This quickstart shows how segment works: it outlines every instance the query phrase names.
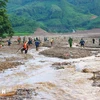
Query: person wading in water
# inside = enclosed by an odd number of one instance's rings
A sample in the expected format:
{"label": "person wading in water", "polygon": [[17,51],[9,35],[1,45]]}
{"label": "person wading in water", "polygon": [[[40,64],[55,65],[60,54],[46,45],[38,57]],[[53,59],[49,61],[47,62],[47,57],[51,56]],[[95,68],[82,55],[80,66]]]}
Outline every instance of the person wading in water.
{"label": "person wading in water", "polygon": [[28,51],[28,44],[26,40],[23,45],[23,49],[22,47],[21,52],[22,54],[24,50],[26,55]]}

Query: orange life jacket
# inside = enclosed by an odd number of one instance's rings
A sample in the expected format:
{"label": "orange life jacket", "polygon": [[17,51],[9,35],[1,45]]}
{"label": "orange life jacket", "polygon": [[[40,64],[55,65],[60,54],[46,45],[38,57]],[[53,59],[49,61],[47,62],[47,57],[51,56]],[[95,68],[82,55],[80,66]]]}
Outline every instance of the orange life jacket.
{"label": "orange life jacket", "polygon": [[27,49],[27,43],[24,43],[23,47],[25,48],[23,49]]}

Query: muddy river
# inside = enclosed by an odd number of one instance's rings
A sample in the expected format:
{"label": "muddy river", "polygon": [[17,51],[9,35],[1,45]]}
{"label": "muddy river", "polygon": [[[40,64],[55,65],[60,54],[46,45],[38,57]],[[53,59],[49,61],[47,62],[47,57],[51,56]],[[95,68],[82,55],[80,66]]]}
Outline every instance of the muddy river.
{"label": "muddy river", "polygon": [[[36,49],[31,49],[29,53],[30,57],[24,54],[23,55],[26,59],[17,59],[14,61],[20,62],[23,64],[16,66],[18,67],[7,69],[5,70],[0,72],[0,93],[2,93],[2,91],[6,92],[15,91],[18,89],[25,89],[25,88],[29,89],[33,89],[33,91],[32,98],[29,100],[100,100],[100,87],[96,86],[93,86],[93,80],[90,80],[91,77],[93,77],[93,71],[97,71],[100,70],[100,58],[99,53],[96,57],[95,55],[89,57],[73,59],[62,59],[54,57],[47,57],[39,54],[39,52],[47,49],[49,49],[45,47],[40,47],[42,48],[38,51],[34,50]],[[6,59],[11,57],[15,58],[19,57],[20,58],[22,55],[22,54],[8,54],[4,53],[0,54],[0,60],[4,61],[5,59],[2,58],[6,58]],[[87,69],[89,71],[86,73],[82,72],[83,69]],[[61,67],[59,68],[56,67]]]}

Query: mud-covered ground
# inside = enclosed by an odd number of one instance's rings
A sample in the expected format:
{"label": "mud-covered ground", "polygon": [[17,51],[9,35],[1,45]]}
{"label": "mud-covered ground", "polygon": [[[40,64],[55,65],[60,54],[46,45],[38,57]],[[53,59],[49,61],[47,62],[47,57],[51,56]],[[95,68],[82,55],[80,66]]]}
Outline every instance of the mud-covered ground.
{"label": "mud-covered ground", "polygon": [[100,48],[99,42],[99,38],[95,38],[95,44],[92,43],[92,38],[83,38],[85,41],[85,46],[83,47],[81,47],[79,43],[81,38],[82,37],[78,38],[74,37],[73,40],[73,45],[71,49],[69,46],[68,41],[68,37],[60,37],[62,38],[57,37],[59,38],[54,38],[54,42],[52,47],[50,46],[50,42],[46,41],[48,42],[44,42],[43,46],[50,47],[50,49],[40,52],[40,54],[41,54],[52,57],[57,57],[66,59],[73,58],[80,58],[90,56],[94,54],[96,55],[97,54],[100,52],[99,48]]}

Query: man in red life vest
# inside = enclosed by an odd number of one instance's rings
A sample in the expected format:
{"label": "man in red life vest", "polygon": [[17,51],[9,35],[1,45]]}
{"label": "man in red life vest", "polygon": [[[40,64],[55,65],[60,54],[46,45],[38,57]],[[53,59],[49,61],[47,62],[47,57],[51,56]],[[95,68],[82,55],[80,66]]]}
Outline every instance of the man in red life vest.
{"label": "man in red life vest", "polygon": [[19,45],[21,43],[21,39],[20,35],[17,39]]}
{"label": "man in red life vest", "polygon": [[28,51],[28,44],[26,40],[23,45],[23,49],[22,47],[21,52],[22,54],[24,50],[26,55]]}

